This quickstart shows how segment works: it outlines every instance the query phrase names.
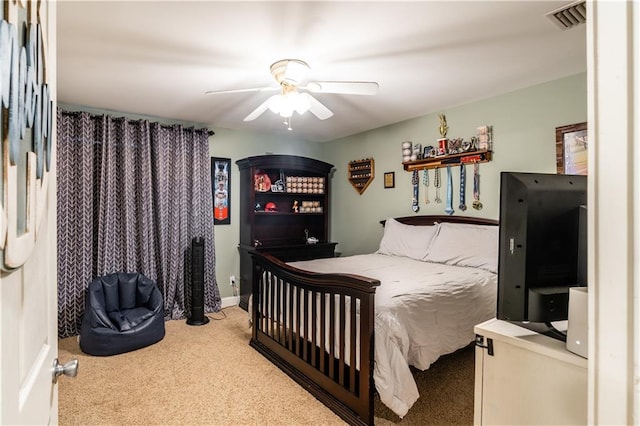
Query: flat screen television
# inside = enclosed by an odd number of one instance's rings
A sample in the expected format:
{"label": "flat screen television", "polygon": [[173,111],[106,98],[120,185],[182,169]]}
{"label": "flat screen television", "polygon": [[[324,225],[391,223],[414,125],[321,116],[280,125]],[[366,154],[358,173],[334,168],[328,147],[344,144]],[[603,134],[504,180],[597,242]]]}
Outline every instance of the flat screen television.
{"label": "flat screen television", "polygon": [[569,291],[570,287],[587,285],[586,267],[587,209],[587,176],[514,172],[502,172],[500,186],[499,248],[497,318],[511,322],[561,340],[566,338],[552,323],[567,320]]}

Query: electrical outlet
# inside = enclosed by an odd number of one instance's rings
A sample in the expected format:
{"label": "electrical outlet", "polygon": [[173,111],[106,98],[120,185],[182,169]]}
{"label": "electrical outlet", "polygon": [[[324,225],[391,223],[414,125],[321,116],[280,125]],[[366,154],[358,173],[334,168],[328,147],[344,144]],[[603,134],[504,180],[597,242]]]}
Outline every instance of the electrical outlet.
{"label": "electrical outlet", "polygon": [[234,275],[231,275],[230,278],[230,286],[235,286],[236,282],[236,279]]}

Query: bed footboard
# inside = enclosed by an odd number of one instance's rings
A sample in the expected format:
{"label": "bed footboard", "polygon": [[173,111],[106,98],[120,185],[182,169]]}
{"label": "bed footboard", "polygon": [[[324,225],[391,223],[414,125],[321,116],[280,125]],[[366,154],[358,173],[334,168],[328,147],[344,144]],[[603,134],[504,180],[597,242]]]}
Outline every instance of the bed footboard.
{"label": "bed footboard", "polygon": [[377,280],[346,274],[317,274],[294,268],[265,253],[253,252],[253,280],[251,309],[252,319],[252,336],[250,345],[281,369],[346,421],[351,424],[373,424],[374,385],[373,380],[374,345],[374,300],[376,287],[381,283]]}

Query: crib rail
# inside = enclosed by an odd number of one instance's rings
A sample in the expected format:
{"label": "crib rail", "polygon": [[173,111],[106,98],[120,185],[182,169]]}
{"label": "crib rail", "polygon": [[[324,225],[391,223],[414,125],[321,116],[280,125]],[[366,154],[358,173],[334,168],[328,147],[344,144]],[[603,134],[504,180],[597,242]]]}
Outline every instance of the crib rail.
{"label": "crib rail", "polygon": [[253,260],[253,284],[251,308],[253,321],[251,345],[350,424],[373,424],[373,404],[374,386],[372,377],[374,357],[374,305],[375,289],[380,284],[378,280],[347,274],[318,274],[294,268],[265,253],[251,252]]}

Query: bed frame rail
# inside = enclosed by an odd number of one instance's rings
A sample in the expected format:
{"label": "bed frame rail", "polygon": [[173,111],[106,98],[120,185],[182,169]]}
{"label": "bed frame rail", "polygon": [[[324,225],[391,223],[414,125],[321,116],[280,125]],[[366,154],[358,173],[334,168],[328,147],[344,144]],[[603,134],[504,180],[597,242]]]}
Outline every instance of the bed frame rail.
{"label": "bed frame rail", "polygon": [[381,284],[378,280],[347,274],[318,274],[294,268],[265,253],[253,252],[253,285],[251,309],[252,319],[252,336],[250,345],[285,372],[332,410],[350,424],[373,424],[374,383],[372,377],[374,358],[374,300],[376,287]]}

